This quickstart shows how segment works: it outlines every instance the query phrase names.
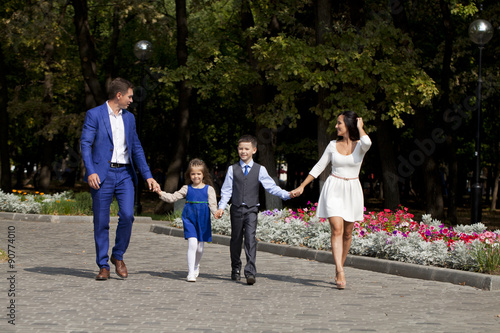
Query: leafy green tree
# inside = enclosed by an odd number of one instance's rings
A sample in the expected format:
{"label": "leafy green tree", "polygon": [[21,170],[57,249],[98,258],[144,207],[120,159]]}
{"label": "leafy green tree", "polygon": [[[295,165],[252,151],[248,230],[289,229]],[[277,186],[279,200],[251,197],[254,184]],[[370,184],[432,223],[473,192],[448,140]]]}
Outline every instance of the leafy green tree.
{"label": "leafy green tree", "polygon": [[[363,26],[358,27],[338,19],[332,25],[331,31],[324,35],[322,44],[316,44],[313,20],[304,20],[308,25],[301,24],[296,17],[300,15],[313,17],[313,8],[308,1],[290,1],[278,4],[271,2],[252,3],[243,1],[239,7],[242,17],[242,30],[221,30],[217,25],[205,26],[204,34],[194,35],[188,44],[193,48],[186,69],[165,73],[165,82],[187,76],[201,99],[215,95],[239,95],[243,89],[249,88],[247,93],[250,103],[249,114],[261,128],[277,129],[286,122],[292,128],[305,113],[298,110],[297,103],[310,93],[317,94],[321,91],[323,98],[320,106],[315,103],[309,104],[308,109],[329,122],[328,132],[333,134],[335,123],[335,114],[348,109],[356,111],[367,120],[390,121],[396,128],[404,125],[403,114],[414,114],[415,106],[429,104],[436,91],[433,80],[418,66],[418,56],[409,37],[390,24],[390,17],[386,8],[368,18]],[[212,12],[216,7],[219,16],[223,21],[223,27],[231,26],[231,17],[224,16],[236,3],[224,2],[226,10],[215,6],[206,12]],[[387,176],[386,183],[393,184],[398,180]],[[386,193],[399,192],[389,186]],[[397,198],[388,206],[400,204]],[[395,173],[394,167],[383,174]],[[388,146],[384,146],[378,151],[385,152]],[[269,141],[273,142],[273,131],[271,131]]]}
{"label": "leafy green tree", "polygon": [[[15,1],[11,1],[6,4],[3,23],[5,27],[4,42],[6,52],[22,56],[7,58],[8,69],[7,74],[10,90],[7,95],[10,97],[8,111],[10,116],[9,127],[9,137],[10,147],[8,151],[18,168],[20,175],[25,168],[33,169],[35,164],[38,168],[39,176],[37,185],[47,188],[50,179],[51,163],[60,140],[53,139],[61,133],[63,123],[56,124],[64,115],[67,101],[60,97],[71,89],[71,85],[66,82],[65,78],[71,77],[70,57],[65,58],[68,44],[64,43],[65,32],[62,28],[68,21],[65,15],[66,4],[61,1],[41,1],[27,4]],[[26,136],[27,129],[33,130],[32,136]],[[29,148],[22,147],[34,147],[33,154],[29,154]],[[28,123],[18,123],[20,119],[26,120]],[[18,187],[22,185],[18,180]]]}

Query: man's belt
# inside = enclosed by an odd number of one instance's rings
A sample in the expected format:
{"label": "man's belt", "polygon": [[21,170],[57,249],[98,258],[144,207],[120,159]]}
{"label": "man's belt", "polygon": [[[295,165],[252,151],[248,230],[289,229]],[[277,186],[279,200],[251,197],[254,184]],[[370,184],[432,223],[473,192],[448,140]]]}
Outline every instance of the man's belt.
{"label": "man's belt", "polygon": [[127,166],[128,164],[112,163],[110,163],[110,167],[113,168],[118,168]]}

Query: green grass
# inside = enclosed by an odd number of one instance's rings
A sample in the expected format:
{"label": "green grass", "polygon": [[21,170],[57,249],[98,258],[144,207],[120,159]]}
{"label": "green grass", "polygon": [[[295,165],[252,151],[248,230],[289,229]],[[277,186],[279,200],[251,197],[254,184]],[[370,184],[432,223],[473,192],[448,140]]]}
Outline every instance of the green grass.
{"label": "green grass", "polygon": [[4,250],[0,248],[0,262],[6,262],[8,260],[8,256],[5,250]]}
{"label": "green grass", "polygon": [[496,246],[489,244],[485,244],[483,248],[477,250],[475,253],[476,260],[478,261],[479,265],[480,272],[484,273],[493,274],[500,274],[500,247],[497,242]]}
{"label": "green grass", "polygon": [[[75,193],[72,199],[70,199],[59,201],[59,200],[52,202],[42,202],[42,214],[57,215],[85,215],[89,216],[93,215],[92,206],[92,201],[91,194],[88,192]],[[110,210],[110,215],[115,217],[118,213],[118,204],[116,200],[113,200]]]}

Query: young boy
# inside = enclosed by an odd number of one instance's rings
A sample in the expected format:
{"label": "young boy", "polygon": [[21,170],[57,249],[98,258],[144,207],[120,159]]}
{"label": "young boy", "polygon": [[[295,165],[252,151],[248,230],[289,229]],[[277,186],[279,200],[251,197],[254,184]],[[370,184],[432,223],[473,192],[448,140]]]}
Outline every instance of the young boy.
{"label": "young boy", "polygon": [[230,209],[231,225],[231,237],[230,244],[231,266],[232,270],[231,275],[232,280],[239,281],[242,263],[240,258],[241,254],[241,249],[244,235],[245,239],[244,246],[247,262],[244,270],[244,274],[249,285],[253,285],[256,280],[256,268],[255,264],[257,243],[256,238],[256,232],[258,208],[259,204],[259,183],[263,185],[264,189],[271,194],[280,197],[284,200],[290,199],[290,194],[278,186],[269,175],[265,167],[254,162],[253,157],[257,150],[257,142],[256,138],[250,135],[243,135],[238,142],[238,153],[240,158],[239,162],[229,167],[221,191],[221,199],[219,203],[219,209],[215,214],[216,219],[221,217],[228,202],[232,198],[232,204]]}

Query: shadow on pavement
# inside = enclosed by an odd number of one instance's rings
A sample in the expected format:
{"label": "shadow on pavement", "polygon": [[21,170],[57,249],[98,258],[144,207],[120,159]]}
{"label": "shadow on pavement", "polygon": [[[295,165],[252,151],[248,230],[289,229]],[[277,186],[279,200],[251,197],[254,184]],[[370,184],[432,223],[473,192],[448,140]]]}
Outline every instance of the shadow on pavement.
{"label": "shadow on pavement", "polygon": [[321,280],[303,279],[299,278],[295,278],[291,276],[286,275],[268,274],[262,274],[261,277],[276,281],[285,282],[304,285],[306,286],[310,286],[328,288],[332,288],[333,286],[332,284],[328,282],[323,279]]}
{"label": "shadow on pavement", "polygon": [[32,268],[28,268],[24,269],[25,271],[42,274],[51,275],[65,275],[79,277],[90,278],[94,278],[98,271],[94,270],[81,269],[77,269],[64,267],[34,267]]}
{"label": "shadow on pavement", "polygon": [[[257,283],[265,279],[302,285],[307,286],[325,288],[331,289],[334,285],[324,280],[317,280],[296,278],[289,276],[285,275],[271,274],[258,274],[257,277]],[[152,276],[169,279],[176,280],[185,280],[187,275],[187,271],[171,271],[167,272],[149,271],[138,271],[133,274],[148,274]],[[237,282],[230,279],[230,275],[218,275],[214,274],[200,273],[199,279],[215,280],[226,281],[230,283],[238,283],[246,285],[246,281],[243,275],[241,276],[241,280]]]}

